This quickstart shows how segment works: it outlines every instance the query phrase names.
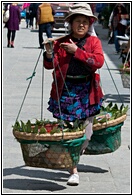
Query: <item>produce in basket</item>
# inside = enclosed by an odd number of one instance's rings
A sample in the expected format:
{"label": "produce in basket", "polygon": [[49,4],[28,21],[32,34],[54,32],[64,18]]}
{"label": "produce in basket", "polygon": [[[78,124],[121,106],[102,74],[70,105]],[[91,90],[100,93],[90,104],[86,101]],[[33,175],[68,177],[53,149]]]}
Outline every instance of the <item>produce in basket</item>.
{"label": "produce in basket", "polygon": [[[62,121],[60,120],[56,121],[52,121],[44,119],[45,120],[41,120],[35,119],[37,120],[33,123],[29,120],[25,123],[21,120],[20,122],[16,121],[15,125],[13,126],[13,130],[16,131],[27,133],[40,134],[38,135],[44,134],[48,134],[48,133],[52,135],[56,133],[77,132],[82,131],[86,128],[83,126],[83,122],[77,119],[75,122],[71,123],[67,121]],[[114,106],[111,101],[106,107],[102,106],[101,109],[100,114],[96,115],[93,122],[93,128],[97,126],[101,125],[104,123],[109,123],[113,120],[117,119],[127,114],[128,106],[125,106],[122,104],[119,109],[116,103]]]}
{"label": "produce in basket", "polygon": [[[32,123],[29,119],[25,124],[22,120],[19,122],[17,121],[13,127],[13,131],[14,130],[22,132],[31,133],[41,134],[50,133],[51,135],[55,133],[59,133],[63,131],[64,132],[75,132],[80,131],[84,129],[83,123],[81,121],[77,120],[75,122],[71,123],[65,120],[63,124],[61,121],[57,121],[43,120],[37,120],[37,118],[35,123]],[[49,128],[46,127],[51,127],[51,131]]]}
{"label": "produce in basket", "polygon": [[[18,120],[13,127],[13,132],[14,136],[18,139],[35,140],[43,140],[54,141],[54,140],[58,141],[62,139],[66,139],[64,140],[78,138],[83,136],[85,132],[83,124],[81,121],[77,120],[71,124],[70,122],[66,122],[66,120],[63,124],[62,121],[54,121],[54,122],[46,120],[37,120],[37,118],[35,123],[31,123],[31,121],[29,120],[25,123],[22,121],[18,122]],[[46,125],[49,125],[47,124],[51,125],[51,130],[46,128]]]}
{"label": "produce in basket", "polygon": [[112,102],[110,102],[106,107],[102,106],[101,109],[100,114],[96,115],[93,122],[93,126],[95,124],[103,123],[114,120],[126,114],[128,109],[128,106],[125,106],[122,104],[119,109],[116,103],[114,106]]}
{"label": "produce in basket", "polygon": [[[20,143],[22,151],[24,161],[27,166],[37,167],[52,168],[69,168],[78,163],[80,156],[80,150],[82,145],[86,138],[84,134],[85,132],[85,128],[82,122],[78,120],[73,123],[58,121],[40,120],[36,120],[33,124],[29,119],[25,124],[23,121],[18,122],[18,120],[13,127],[13,133],[18,142]],[[111,103],[106,107],[102,107],[100,114],[94,118],[93,130],[93,134],[88,146],[85,151],[85,154],[101,154],[113,152],[119,148],[121,144],[121,127],[126,117],[126,113],[129,107],[121,105],[120,109],[118,109],[118,106]],[[52,125],[52,130],[47,129],[46,125]],[[119,124],[114,126],[114,123]]]}

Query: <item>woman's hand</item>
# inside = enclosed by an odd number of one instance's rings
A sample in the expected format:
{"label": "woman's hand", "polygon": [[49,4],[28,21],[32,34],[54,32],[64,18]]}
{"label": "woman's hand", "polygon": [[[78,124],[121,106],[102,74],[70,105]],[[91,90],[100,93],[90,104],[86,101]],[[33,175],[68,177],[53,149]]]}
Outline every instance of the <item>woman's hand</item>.
{"label": "woman's hand", "polygon": [[60,46],[62,48],[67,52],[73,54],[74,54],[77,49],[78,48],[74,42],[70,39],[70,43],[61,43]]}
{"label": "woman's hand", "polygon": [[54,39],[53,38],[49,38],[45,40],[43,44],[44,44],[46,51],[46,57],[48,58],[52,58],[53,56],[53,51]]}
{"label": "woman's hand", "polygon": [[46,52],[51,53],[49,52],[53,52],[54,39],[53,38],[49,38],[44,41],[44,45],[46,50]]}

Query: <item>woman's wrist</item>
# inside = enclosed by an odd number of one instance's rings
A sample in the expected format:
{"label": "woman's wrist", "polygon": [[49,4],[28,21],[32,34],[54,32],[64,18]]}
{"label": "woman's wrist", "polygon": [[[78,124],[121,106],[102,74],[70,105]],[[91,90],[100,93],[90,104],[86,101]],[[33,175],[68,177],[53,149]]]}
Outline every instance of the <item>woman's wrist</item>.
{"label": "woman's wrist", "polygon": [[52,58],[53,54],[53,51],[51,50],[46,50],[46,54],[47,58]]}

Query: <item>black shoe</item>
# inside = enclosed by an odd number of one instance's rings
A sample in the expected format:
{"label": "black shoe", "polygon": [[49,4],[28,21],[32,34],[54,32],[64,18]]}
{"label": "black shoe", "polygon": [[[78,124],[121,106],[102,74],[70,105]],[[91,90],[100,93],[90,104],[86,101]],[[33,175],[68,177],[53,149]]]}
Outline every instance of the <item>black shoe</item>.
{"label": "black shoe", "polygon": [[11,48],[14,48],[14,45],[11,44]]}
{"label": "black shoe", "polygon": [[8,44],[7,46],[9,49],[10,45],[10,44]]}

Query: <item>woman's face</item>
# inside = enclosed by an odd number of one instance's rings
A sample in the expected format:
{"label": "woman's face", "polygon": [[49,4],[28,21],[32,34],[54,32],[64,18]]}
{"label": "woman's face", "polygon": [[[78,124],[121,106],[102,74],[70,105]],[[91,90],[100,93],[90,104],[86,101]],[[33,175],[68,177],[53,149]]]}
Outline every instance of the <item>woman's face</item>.
{"label": "woman's face", "polygon": [[72,33],[75,38],[81,38],[85,36],[89,29],[89,18],[87,16],[81,15],[79,15],[75,18],[74,19],[71,25]]}

